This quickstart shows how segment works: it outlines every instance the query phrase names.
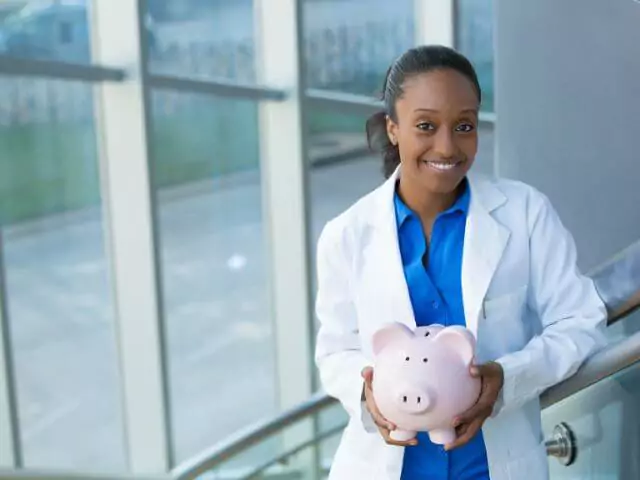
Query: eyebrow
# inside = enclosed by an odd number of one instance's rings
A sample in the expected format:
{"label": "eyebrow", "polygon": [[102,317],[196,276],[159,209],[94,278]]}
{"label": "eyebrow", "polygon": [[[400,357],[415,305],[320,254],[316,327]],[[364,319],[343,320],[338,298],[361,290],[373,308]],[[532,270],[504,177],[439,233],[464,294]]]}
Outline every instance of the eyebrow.
{"label": "eyebrow", "polygon": [[[422,108],[418,108],[413,111],[415,112],[423,112],[436,113],[440,113],[440,111],[435,109]],[[470,109],[465,109],[460,112],[461,113],[472,113],[476,114],[480,113],[478,108],[468,108]]]}

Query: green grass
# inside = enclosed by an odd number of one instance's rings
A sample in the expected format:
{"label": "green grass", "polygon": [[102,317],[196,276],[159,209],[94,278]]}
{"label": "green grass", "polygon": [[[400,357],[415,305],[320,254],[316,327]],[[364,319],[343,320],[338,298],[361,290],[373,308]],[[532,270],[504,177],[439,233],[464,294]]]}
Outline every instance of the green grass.
{"label": "green grass", "polygon": [[[100,190],[97,151],[94,128],[91,123],[71,123],[0,127],[0,224],[6,225],[51,214],[89,207],[100,204]],[[213,177],[240,171],[258,168],[257,110],[250,102],[207,102],[203,105],[166,117],[160,117],[155,121],[152,136],[153,172],[155,185],[160,188]]]}
{"label": "green grass", "polygon": [[0,222],[4,225],[25,219],[61,211],[80,208],[98,203],[99,197],[95,139],[92,127],[88,124],[45,124],[0,128],[0,151],[2,155],[0,162]]}

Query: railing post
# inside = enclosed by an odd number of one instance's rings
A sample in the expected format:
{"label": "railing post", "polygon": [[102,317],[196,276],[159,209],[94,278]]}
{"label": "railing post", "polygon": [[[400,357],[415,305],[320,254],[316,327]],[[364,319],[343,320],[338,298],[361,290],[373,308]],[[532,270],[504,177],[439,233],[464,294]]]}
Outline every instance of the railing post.
{"label": "railing post", "polygon": [[[255,0],[257,36],[257,83],[286,91],[289,96],[282,102],[262,102],[259,107],[260,124],[261,170],[264,212],[269,249],[271,293],[271,314],[273,319],[276,354],[277,389],[280,410],[290,408],[309,398],[313,391],[313,337],[314,331],[311,310],[310,256],[308,234],[307,156],[304,106],[302,0]],[[313,424],[305,422],[284,438],[285,448],[294,446],[313,435]],[[313,459],[303,458],[293,466],[304,471],[315,470]]]}
{"label": "railing post", "polygon": [[147,75],[147,42],[144,28],[145,0],[96,0],[91,3],[93,60],[100,64],[127,67],[127,76],[122,82],[101,84],[96,89],[96,104],[102,191],[104,199],[108,250],[110,255],[112,280],[116,311],[117,337],[123,397],[127,452],[130,470],[137,475],[165,473],[171,464],[170,427],[167,388],[166,359],[158,267],[158,250],[154,219],[155,209],[149,155],[150,108]]}
{"label": "railing post", "polygon": [[8,306],[8,298],[6,294],[6,286],[5,282],[6,272],[4,265],[2,230],[0,225],[0,428],[0,468],[17,468],[23,466],[21,451],[17,403],[17,394],[14,376],[13,357],[12,353]]}

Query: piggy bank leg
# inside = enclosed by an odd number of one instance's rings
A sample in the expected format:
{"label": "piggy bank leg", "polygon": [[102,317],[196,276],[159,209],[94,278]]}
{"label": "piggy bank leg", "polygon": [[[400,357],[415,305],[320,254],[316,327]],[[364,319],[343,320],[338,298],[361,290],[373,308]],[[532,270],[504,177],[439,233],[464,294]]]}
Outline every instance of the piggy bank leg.
{"label": "piggy bank leg", "polygon": [[452,442],[456,439],[456,434],[454,429],[448,429],[438,429],[429,431],[429,437],[431,441],[435,444],[444,445],[448,444]]}
{"label": "piggy bank leg", "polygon": [[390,439],[396,441],[401,442],[405,442],[411,440],[415,438],[418,432],[406,430],[396,429],[390,432]]}

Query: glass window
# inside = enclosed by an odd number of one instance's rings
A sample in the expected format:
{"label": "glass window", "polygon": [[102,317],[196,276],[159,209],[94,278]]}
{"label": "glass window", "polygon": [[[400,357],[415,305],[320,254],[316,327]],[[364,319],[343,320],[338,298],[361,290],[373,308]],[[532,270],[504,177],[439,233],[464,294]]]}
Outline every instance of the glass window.
{"label": "glass window", "polygon": [[304,0],[304,44],[307,87],[374,96],[378,96],[388,67],[396,57],[414,45],[414,0],[398,0],[393,2],[386,0]]}
{"label": "glass window", "polygon": [[114,329],[114,315],[105,250],[91,86],[82,83],[0,77],[0,221],[4,255],[8,309],[15,364],[21,441],[27,466],[46,468],[120,470],[125,468],[124,435],[120,405],[118,366]]}
{"label": "glass window", "polygon": [[88,26],[88,1],[31,0],[20,2],[0,2],[0,54],[28,58],[63,61],[77,63],[89,63],[91,59],[90,46],[90,32]]}
{"label": "glass window", "polygon": [[164,306],[168,347],[172,417],[177,461],[184,460],[253,422],[276,413],[276,379],[272,328],[268,299],[267,245],[263,228],[261,178],[259,164],[258,107],[255,102],[181,93],[155,92],[153,96],[153,161],[158,207]]}
{"label": "glass window", "polygon": [[456,41],[457,48],[471,60],[477,71],[484,96],[482,110],[489,112],[494,112],[494,63],[493,40],[493,0],[457,0]]}
{"label": "glass window", "polygon": [[150,46],[150,68],[152,72],[199,78],[231,79],[243,83],[255,83],[255,70],[253,0],[149,0],[147,17],[148,35]]}
{"label": "glass window", "polygon": [[368,150],[365,131],[366,114],[347,114],[343,112],[326,109],[315,109],[308,112],[309,148],[308,154],[311,164],[309,183],[311,234],[311,240],[314,250],[318,238],[325,223],[342,212],[358,199],[383,182],[382,159]]}

